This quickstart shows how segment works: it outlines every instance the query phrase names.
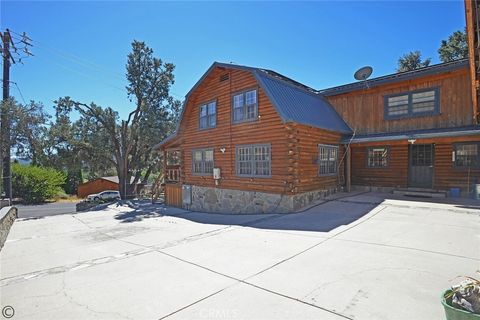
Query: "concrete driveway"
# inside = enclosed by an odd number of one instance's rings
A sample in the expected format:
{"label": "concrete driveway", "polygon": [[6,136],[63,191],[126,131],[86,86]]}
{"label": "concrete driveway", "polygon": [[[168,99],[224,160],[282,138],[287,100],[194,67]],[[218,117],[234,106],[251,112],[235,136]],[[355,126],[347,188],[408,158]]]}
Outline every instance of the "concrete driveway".
{"label": "concrete driveway", "polygon": [[0,307],[10,306],[15,310],[14,319],[435,319],[445,319],[439,296],[457,275],[474,275],[480,264],[480,207],[478,203],[459,201],[449,204],[369,193],[350,196],[327,202],[302,213],[287,215],[222,215],[198,213],[144,203],[133,207],[112,205],[100,211],[16,221],[1,252]]}

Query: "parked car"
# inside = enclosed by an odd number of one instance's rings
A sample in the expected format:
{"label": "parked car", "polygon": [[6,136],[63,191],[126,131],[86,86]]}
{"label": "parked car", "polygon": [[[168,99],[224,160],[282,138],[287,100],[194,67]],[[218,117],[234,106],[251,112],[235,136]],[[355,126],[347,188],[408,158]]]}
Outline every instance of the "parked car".
{"label": "parked car", "polygon": [[89,201],[109,200],[116,200],[121,198],[120,195],[119,191],[111,190],[107,190],[96,194],[91,194],[87,196],[86,200]]}

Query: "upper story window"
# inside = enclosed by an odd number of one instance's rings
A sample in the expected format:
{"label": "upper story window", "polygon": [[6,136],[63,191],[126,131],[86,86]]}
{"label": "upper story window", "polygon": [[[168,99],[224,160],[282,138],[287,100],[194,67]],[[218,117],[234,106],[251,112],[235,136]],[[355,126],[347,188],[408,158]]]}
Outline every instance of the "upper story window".
{"label": "upper story window", "polygon": [[471,167],[480,167],[480,142],[472,142],[474,143],[469,143],[455,144],[454,147],[455,156],[454,157],[454,163],[456,167],[462,167],[466,168]]}
{"label": "upper story window", "polygon": [[196,149],[198,150],[193,150],[192,155],[192,170],[193,174],[202,175],[208,175],[213,174],[214,156],[213,149]]}
{"label": "upper story window", "polygon": [[216,103],[215,101],[204,104],[200,106],[199,124],[199,128],[201,129],[212,128],[216,126]]}
{"label": "upper story window", "polygon": [[367,149],[367,167],[372,168],[383,168],[388,166],[388,151],[389,151],[388,147],[372,147]]}
{"label": "upper story window", "polygon": [[167,156],[166,158],[167,162],[167,166],[175,166],[180,165],[180,150],[167,150]]}
{"label": "upper story window", "polygon": [[319,145],[319,175],[329,175],[336,174],[338,169],[338,146],[328,145]]}
{"label": "upper story window", "polygon": [[236,149],[236,163],[237,175],[241,176],[254,177],[267,177],[271,176],[271,146],[268,144],[264,145],[250,145],[238,146]]}
{"label": "upper story window", "polygon": [[233,122],[239,122],[256,120],[258,116],[257,90],[250,90],[234,95],[233,98]]}
{"label": "upper story window", "polygon": [[406,118],[420,116],[437,114],[439,113],[440,105],[439,101],[440,99],[438,87],[433,89],[419,90],[405,93],[387,96],[385,97],[384,114],[386,120],[393,119]]}

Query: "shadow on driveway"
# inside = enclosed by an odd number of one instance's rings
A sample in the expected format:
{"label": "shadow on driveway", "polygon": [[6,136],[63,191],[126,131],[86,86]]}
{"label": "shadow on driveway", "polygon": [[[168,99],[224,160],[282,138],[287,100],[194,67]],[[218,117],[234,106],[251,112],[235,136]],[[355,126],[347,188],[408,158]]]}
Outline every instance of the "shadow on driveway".
{"label": "shadow on driveway", "polygon": [[173,216],[191,221],[196,223],[220,225],[245,226],[264,229],[306,231],[327,232],[342,225],[347,225],[362,217],[376,207],[378,203],[367,203],[355,201],[355,202],[332,200],[320,204],[303,212],[288,214],[224,214],[195,212],[182,209],[169,207],[164,205],[152,204],[148,202],[137,202],[117,203],[117,207],[127,205],[134,210],[117,214],[114,218],[124,223],[129,223],[141,221],[150,218],[156,218],[164,216]]}
{"label": "shadow on driveway", "polygon": [[247,226],[262,229],[299,231],[328,232],[341,226],[350,224],[370,212],[380,204],[387,200],[400,200],[428,205],[435,203],[450,204],[457,208],[478,210],[480,206],[478,200],[453,198],[438,199],[426,198],[415,198],[383,193],[365,192],[339,195],[336,199],[328,200],[302,212],[287,214],[226,214],[195,212],[166,206],[162,204],[153,204],[149,201],[136,201],[118,202],[117,207],[128,205],[133,210],[117,214],[114,218],[124,223],[138,222],[144,219],[166,216],[173,216],[191,221],[196,223],[220,225]]}

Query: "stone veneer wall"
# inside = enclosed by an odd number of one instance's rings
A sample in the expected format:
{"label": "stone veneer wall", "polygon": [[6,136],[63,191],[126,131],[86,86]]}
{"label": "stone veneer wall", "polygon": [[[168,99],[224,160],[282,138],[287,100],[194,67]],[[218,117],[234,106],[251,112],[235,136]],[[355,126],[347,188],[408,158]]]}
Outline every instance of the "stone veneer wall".
{"label": "stone veneer wall", "polygon": [[284,195],[250,191],[194,186],[192,186],[192,205],[187,208],[195,211],[225,213],[238,214],[279,213],[288,213],[298,211],[314,202],[338,191],[338,188],[334,187],[330,189],[312,191],[294,195]]}
{"label": "stone veneer wall", "polygon": [[15,207],[4,207],[0,209],[0,251],[3,246],[7,238],[10,228],[14,222],[17,217],[17,208]]}

